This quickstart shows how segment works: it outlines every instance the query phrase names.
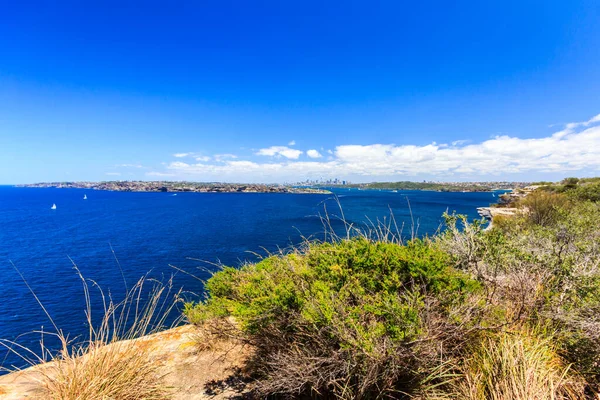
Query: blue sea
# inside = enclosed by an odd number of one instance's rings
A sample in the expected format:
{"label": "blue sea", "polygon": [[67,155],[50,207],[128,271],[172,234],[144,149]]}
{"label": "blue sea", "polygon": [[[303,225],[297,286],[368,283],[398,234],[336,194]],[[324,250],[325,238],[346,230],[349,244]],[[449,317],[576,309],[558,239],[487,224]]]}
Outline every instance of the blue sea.
{"label": "blue sea", "polygon": [[[16,340],[27,347],[39,348],[40,335],[31,332],[50,329],[50,322],[19,275],[18,269],[60,329],[74,337],[86,334],[85,303],[81,282],[72,266],[74,262],[86,278],[96,281],[101,288],[118,299],[125,287],[119,263],[128,284],[132,284],[145,274],[160,279],[173,278],[175,286],[183,288],[187,299],[200,298],[203,289],[201,279],[206,279],[217,264],[236,266],[299,243],[304,238],[324,239],[324,229],[321,217],[329,212],[335,230],[342,231],[342,224],[336,220],[341,212],[333,195],[303,194],[199,193],[143,193],[96,191],[77,189],[23,188],[0,186],[0,339]],[[442,214],[447,210],[478,218],[475,208],[497,201],[492,193],[448,193],[424,191],[398,191],[343,189],[332,189],[341,205],[346,222],[359,225],[389,217],[391,211],[405,235],[410,235],[412,220],[419,236],[435,233],[442,226]],[[0,348],[0,364],[7,366],[24,364],[13,354]],[[99,295],[93,300],[96,311],[100,308]],[[187,271],[198,279],[180,271]]]}

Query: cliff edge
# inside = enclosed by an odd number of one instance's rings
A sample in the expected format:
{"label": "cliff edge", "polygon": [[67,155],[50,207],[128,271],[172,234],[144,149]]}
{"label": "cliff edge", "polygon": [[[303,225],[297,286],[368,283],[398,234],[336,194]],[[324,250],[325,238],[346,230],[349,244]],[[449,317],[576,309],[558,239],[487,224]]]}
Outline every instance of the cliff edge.
{"label": "cliff edge", "polygon": [[[152,361],[159,365],[157,380],[161,378],[169,398],[175,400],[200,399],[224,399],[240,397],[248,391],[242,371],[242,367],[251,350],[239,343],[224,339],[211,338],[210,343],[200,343],[203,339],[197,327],[190,325],[185,325],[129,341],[141,351],[148,352]],[[0,400],[43,399],[43,373],[52,374],[53,363],[49,362],[5,375],[0,377]],[[113,346],[117,343],[105,346]]]}

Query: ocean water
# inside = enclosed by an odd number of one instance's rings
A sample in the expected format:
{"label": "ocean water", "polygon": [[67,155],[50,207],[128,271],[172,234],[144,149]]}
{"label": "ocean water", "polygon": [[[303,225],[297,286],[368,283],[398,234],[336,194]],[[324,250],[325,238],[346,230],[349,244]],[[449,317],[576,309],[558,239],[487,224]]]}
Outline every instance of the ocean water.
{"label": "ocean water", "polygon": [[[334,228],[341,230],[342,224],[335,218],[341,214],[333,195],[299,194],[200,193],[144,193],[89,191],[78,189],[47,189],[0,186],[0,339],[16,340],[27,347],[39,348],[40,335],[32,332],[50,329],[50,322],[19,275],[17,268],[60,328],[74,337],[86,334],[85,302],[81,283],[73,267],[74,262],[86,278],[92,279],[117,299],[124,293],[123,277],[117,263],[121,266],[126,281],[130,285],[146,274],[157,279],[166,279],[173,275],[175,287],[182,287],[188,300],[196,298],[202,294],[202,282],[177,270],[182,269],[201,279],[207,279],[215,263],[236,266],[246,261],[256,261],[258,256],[297,244],[305,237],[322,239],[324,230],[320,215],[331,214]],[[449,193],[418,191],[379,191],[348,189],[334,189],[347,222],[359,225],[389,217],[391,209],[399,226],[404,225],[403,233],[409,235],[413,219],[418,235],[433,234],[442,226],[442,212],[449,210],[477,219],[476,208],[494,203],[496,199],[492,193]],[[0,366],[23,365],[15,354],[0,348]],[[100,309],[100,297],[92,293],[95,312]],[[57,207],[54,211],[50,209],[54,202]]]}

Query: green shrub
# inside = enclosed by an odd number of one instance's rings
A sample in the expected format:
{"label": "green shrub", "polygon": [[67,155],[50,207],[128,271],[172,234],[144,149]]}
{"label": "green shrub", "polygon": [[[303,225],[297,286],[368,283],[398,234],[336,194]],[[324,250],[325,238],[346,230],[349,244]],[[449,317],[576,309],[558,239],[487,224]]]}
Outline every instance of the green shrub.
{"label": "green shrub", "polygon": [[579,178],[573,177],[568,177],[570,178],[566,178],[561,181],[560,184],[564,186],[566,190],[571,189],[576,187],[579,181]]}
{"label": "green shrub", "polygon": [[542,191],[535,191],[518,202],[517,206],[521,208],[525,208],[531,222],[537,225],[547,226],[555,223],[558,213],[568,205],[568,198],[560,193],[554,193]]}
{"label": "green shrub", "polygon": [[595,202],[600,202],[600,182],[591,182],[589,183],[585,183],[573,189],[572,194],[576,199],[584,201],[587,200]]}
{"label": "green shrub", "polygon": [[443,341],[466,331],[469,322],[452,313],[480,290],[480,284],[452,267],[449,255],[421,241],[413,241],[404,246],[358,238],[334,243],[311,244],[304,252],[270,257],[256,264],[248,265],[238,270],[227,268],[215,274],[207,283],[208,299],[200,304],[187,304],[186,313],[192,323],[201,323],[209,318],[234,317],[239,324],[241,333],[258,349],[253,364],[260,377],[259,391],[264,394],[330,393],[340,398],[367,398],[390,394],[396,391],[417,391],[427,369],[439,362],[440,352],[447,356],[452,353],[452,345]]}
{"label": "green shrub", "polygon": [[538,192],[542,191],[556,193],[563,193],[578,201],[591,201],[596,202],[600,201],[600,177],[594,177],[590,178],[565,178],[558,184],[547,185],[538,189]]}

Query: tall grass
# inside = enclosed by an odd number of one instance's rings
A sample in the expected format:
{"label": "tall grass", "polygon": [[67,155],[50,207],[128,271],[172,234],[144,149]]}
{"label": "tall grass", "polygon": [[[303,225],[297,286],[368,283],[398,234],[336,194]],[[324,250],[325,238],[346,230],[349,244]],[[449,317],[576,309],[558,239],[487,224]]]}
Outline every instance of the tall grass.
{"label": "tall grass", "polygon": [[[403,233],[405,226],[404,222],[399,224],[390,206],[389,209],[389,215],[374,220],[365,215],[367,223],[357,225],[347,220],[342,207],[339,197],[335,196],[327,200],[332,200],[339,214],[331,213],[327,206],[326,202],[323,202],[323,214],[318,215],[323,226],[324,241],[338,242],[344,240],[348,240],[352,238],[361,237],[375,242],[394,243],[402,246],[406,240],[415,240],[418,236],[419,224],[419,220],[415,221],[409,199],[406,196],[407,206],[409,211],[410,221],[410,235],[407,239]],[[337,232],[334,226],[334,221],[341,223],[343,228],[342,232]],[[305,245],[310,244],[310,240],[306,241]]]}
{"label": "tall grass", "polygon": [[[0,343],[36,369],[38,373],[31,376],[39,382],[41,399],[70,400],[97,399],[147,400],[168,398],[169,394],[162,384],[159,374],[160,364],[153,360],[141,337],[165,329],[169,317],[179,297],[179,293],[173,291],[172,279],[164,283],[144,277],[126,291],[124,299],[118,302],[101,290],[95,282],[84,279],[79,270],[75,268],[82,282],[86,305],[86,318],[88,332],[84,340],[72,340],[56,326],[49,315],[56,332],[42,332],[41,353],[12,342],[4,340]],[[102,314],[97,318],[92,312],[92,297],[90,291],[90,284],[98,290],[102,306]],[[59,351],[47,345],[45,339],[48,335],[59,342]],[[177,318],[171,325],[175,324],[181,319]]]}
{"label": "tall grass", "polygon": [[515,332],[503,332],[485,337],[472,351],[464,361],[462,368],[463,378],[455,381],[454,386],[458,398],[468,400],[575,400],[584,399],[584,386],[581,380],[570,372],[570,366],[559,356],[552,338],[531,330],[523,330]]}

